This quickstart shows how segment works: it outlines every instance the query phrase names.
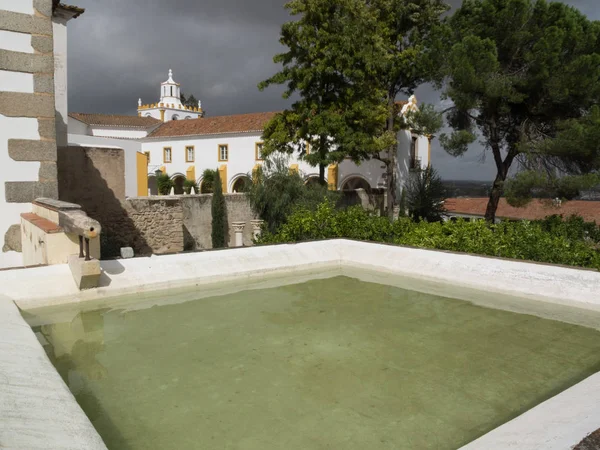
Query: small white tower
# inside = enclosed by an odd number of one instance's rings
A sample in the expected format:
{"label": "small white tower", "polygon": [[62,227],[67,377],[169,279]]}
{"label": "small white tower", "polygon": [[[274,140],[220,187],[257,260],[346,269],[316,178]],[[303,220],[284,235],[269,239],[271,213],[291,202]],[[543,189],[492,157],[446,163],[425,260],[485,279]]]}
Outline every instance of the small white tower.
{"label": "small white tower", "polygon": [[197,119],[203,116],[200,101],[198,107],[194,107],[184,106],[181,102],[181,91],[180,84],[173,80],[173,72],[169,68],[168,76],[168,80],[162,83],[160,87],[160,99],[158,103],[143,105],[140,98],[138,102],[138,116],[152,117],[160,120],[164,122],[172,120]]}

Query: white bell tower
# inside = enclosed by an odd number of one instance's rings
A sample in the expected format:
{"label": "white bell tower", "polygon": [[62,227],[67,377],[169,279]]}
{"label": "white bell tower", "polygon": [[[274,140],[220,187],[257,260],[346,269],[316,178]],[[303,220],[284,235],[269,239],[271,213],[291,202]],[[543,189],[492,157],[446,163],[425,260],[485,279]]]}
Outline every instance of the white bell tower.
{"label": "white bell tower", "polygon": [[164,122],[175,120],[195,119],[203,117],[203,112],[199,102],[198,107],[192,106],[186,106],[181,103],[181,91],[180,84],[173,80],[173,72],[169,68],[168,76],[168,80],[162,83],[160,87],[160,99],[158,103],[148,104],[143,104],[140,98],[138,102],[138,115],[145,117],[152,117],[160,120]]}
{"label": "white bell tower", "polygon": [[168,75],[169,79],[161,84],[161,92],[160,103],[164,103],[173,104],[177,106],[181,106],[180,93],[180,84],[175,82],[173,79],[173,73],[170,69]]}

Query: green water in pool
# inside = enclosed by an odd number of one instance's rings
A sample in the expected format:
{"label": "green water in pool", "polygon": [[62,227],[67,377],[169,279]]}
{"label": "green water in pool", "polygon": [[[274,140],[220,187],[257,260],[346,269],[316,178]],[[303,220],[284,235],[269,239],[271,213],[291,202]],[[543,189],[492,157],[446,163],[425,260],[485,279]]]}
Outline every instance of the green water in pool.
{"label": "green water in pool", "polygon": [[63,321],[34,327],[50,358],[110,450],[189,449],[452,449],[462,446],[600,369],[600,331],[534,316],[481,307],[468,302],[340,276],[267,289],[248,290],[232,294],[130,311],[104,309],[73,314]]}

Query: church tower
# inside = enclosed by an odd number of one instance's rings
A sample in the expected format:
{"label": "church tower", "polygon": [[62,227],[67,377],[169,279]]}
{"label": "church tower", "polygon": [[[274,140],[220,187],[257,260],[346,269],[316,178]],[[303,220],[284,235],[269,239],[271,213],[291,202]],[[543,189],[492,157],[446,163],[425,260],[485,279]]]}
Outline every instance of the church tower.
{"label": "church tower", "polygon": [[160,99],[158,103],[148,104],[143,104],[140,98],[138,102],[138,115],[142,117],[152,117],[160,120],[164,122],[174,120],[196,119],[202,117],[203,114],[200,100],[197,106],[186,106],[181,103],[180,97],[181,93],[180,84],[173,80],[173,73],[170,69],[168,75],[168,80],[162,83],[160,87]]}

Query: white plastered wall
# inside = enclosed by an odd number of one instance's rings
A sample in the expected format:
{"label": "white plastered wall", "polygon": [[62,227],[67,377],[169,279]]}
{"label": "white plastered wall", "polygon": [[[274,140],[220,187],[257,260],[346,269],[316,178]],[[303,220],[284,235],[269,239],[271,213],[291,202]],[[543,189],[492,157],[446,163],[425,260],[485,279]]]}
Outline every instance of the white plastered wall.
{"label": "white plastered wall", "polygon": [[141,151],[141,142],[134,140],[116,139],[112,138],[74,134],[69,134],[68,139],[69,145],[103,148],[120,148],[124,150],[125,164],[125,196],[130,197],[137,196],[137,168],[136,153]]}
{"label": "white plastered wall", "polygon": [[[37,181],[40,166],[40,162],[18,162],[9,157],[8,150],[8,139],[28,139],[39,140],[38,121],[34,118],[7,117],[0,114],[0,242],[4,242],[4,236],[11,225],[20,223],[20,213],[31,211],[29,203],[6,203],[5,190],[5,182],[16,181]],[[0,90],[7,92],[33,93],[33,76],[27,73],[3,71],[0,75]],[[34,52],[31,42],[31,35],[23,33],[0,31],[0,49],[28,53]],[[4,10],[26,14],[34,14],[33,0],[0,0],[0,12]],[[0,268],[22,266],[22,254],[14,251],[3,252],[0,248]]]}

